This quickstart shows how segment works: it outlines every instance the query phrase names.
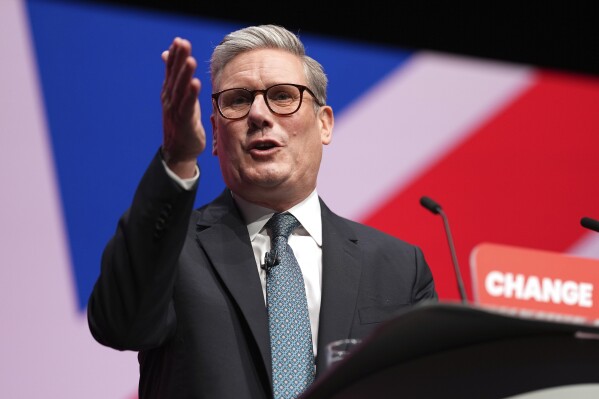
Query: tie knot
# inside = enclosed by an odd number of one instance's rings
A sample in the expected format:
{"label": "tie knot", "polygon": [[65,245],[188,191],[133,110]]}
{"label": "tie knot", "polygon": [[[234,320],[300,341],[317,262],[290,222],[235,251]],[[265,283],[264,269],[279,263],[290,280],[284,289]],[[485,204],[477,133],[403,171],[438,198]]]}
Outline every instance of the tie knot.
{"label": "tie knot", "polygon": [[291,214],[287,212],[283,213],[275,213],[267,223],[265,227],[271,231],[272,239],[276,237],[282,236],[286,239],[288,238],[292,231],[300,225],[299,221]]}

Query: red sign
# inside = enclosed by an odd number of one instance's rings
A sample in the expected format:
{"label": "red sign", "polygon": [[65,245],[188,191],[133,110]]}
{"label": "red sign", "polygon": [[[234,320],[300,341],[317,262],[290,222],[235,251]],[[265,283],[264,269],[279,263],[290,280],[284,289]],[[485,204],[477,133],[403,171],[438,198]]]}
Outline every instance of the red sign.
{"label": "red sign", "polygon": [[477,246],[472,250],[470,262],[472,274],[474,301],[477,305],[485,306],[523,316],[547,319],[558,321],[599,325],[599,260],[577,257],[556,252],[485,243]]}

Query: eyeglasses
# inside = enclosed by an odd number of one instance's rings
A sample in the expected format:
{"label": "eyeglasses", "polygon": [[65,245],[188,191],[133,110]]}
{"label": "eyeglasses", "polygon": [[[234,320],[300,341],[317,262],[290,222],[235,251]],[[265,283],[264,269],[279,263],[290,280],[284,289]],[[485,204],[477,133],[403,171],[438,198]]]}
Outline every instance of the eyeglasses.
{"label": "eyeglasses", "polygon": [[232,120],[238,120],[247,116],[254,101],[257,94],[262,94],[265,102],[270,111],[277,115],[290,115],[296,112],[300,109],[302,103],[304,91],[307,91],[313,97],[316,104],[322,106],[313,93],[308,87],[296,84],[277,84],[262,90],[250,90],[243,88],[234,88],[228,89],[212,94],[212,97],[216,104],[219,112],[224,118]]}

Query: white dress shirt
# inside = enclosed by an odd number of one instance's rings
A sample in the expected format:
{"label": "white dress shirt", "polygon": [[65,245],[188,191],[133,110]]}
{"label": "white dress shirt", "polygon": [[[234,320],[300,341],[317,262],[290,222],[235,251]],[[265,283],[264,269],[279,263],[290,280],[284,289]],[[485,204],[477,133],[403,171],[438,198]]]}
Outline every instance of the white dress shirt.
{"label": "white dress shirt", "polygon": [[[289,238],[288,243],[292,249],[303,274],[309,313],[314,354],[317,355],[317,340],[321,298],[322,276],[322,224],[320,204],[316,189],[307,198],[287,211],[297,218],[301,225],[293,231]],[[257,269],[261,283],[266,307],[266,272],[261,266],[264,262],[264,256],[270,249],[270,239],[264,227],[267,222],[274,213],[273,210],[256,205],[247,201],[232,193],[233,197],[241,212],[247,227],[254,254]],[[196,169],[196,175],[189,179],[181,179],[163,163],[168,175],[185,189],[190,189],[199,177],[199,170]]]}

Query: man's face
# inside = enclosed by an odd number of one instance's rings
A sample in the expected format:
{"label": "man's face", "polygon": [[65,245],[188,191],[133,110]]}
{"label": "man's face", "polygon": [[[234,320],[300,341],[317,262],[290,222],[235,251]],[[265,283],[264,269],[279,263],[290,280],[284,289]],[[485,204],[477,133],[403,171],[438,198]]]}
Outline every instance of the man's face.
{"label": "man's face", "polygon": [[[248,115],[240,120],[227,120],[214,109],[211,118],[213,130],[213,154],[218,156],[225,183],[234,193],[249,201],[277,210],[283,210],[303,200],[315,187],[322,154],[322,145],[330,143],[333,126],[333,114],[330,107],[324,106],[314,113],[314,99],[308,92],[304,92],[302,105],[296,113],[285,116],[273,114],[268,108],[261,93],[257,95]],[[276,84],[289,83],[307,85],[301,61],[298,57],[285,51],[273,49],[260,49],[240,54],[226,65],[214,90],[219,91],[231,88],[264,89]]]}

